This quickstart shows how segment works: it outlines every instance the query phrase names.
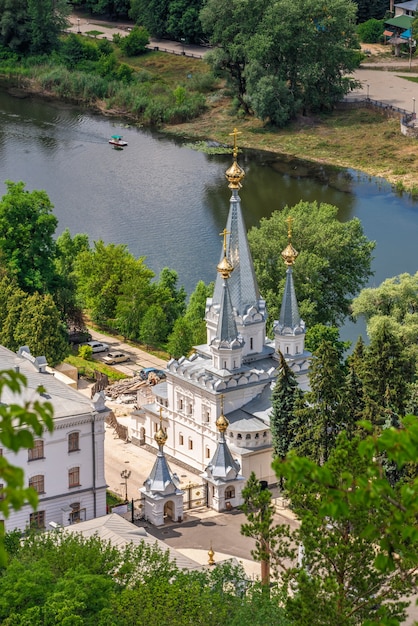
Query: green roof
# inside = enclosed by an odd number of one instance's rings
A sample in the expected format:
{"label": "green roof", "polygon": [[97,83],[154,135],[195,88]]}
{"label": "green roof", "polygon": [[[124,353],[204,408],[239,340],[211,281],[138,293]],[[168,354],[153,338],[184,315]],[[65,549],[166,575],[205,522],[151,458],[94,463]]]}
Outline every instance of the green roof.
{"label": "green roof", "polygon": [[402,15],[385,21],[385,25],[388,25],[404,29],[408,29],[410,28],[414,18],[410,16]]}

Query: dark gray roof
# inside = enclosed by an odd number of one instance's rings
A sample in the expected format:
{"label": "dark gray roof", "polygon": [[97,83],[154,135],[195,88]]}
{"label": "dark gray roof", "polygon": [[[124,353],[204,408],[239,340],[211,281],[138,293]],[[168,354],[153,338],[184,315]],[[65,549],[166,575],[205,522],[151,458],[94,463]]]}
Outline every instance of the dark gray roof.
{"label": "dark gray roof", "polygon": [[[227,240],[227,248],[226,255],[232,264],[234,269],[229,280],[229,289],[231,296],[232,305],[238,315],[244,315],[248,308],[252,306],[258,308],[258,301],[260,297],[259,291],[255,275],[253,263],[248,242],[246,229],[242,215],[240,198],[237,190],[233,189],[230,204],[230,208],[226,228],[229,233]],[[214,305],[220,303],[223,285],[222,276],[218,275],[216,280],[213,301]],[[224,258],[224,252],[222,249],[221,260]]]}
{"label": "dark gray roof", "polygon": [[299,313],[297,300],[294,285],[292,267],[288,267],[286,274],[286,278],[285,289],[280,312],[279,324],[281,329],[288,328],[293,331],[296,328],[301,325],[301,319]]}
{"label": "dark gray roof", "polygon": [[234,460],[225,440],[224,433],[219,433],[219,439],[215,453],[205,472],[214,479],[217,480],[233,480],[238,476],[240,469],[240,464]]}
{"label": "dark gray roof", "polygon": [[147,490],[154,493],[159,493],[163,494],[174,493],[177,491],[180,482],[176,474],[173,474],[170,469],[162,448],[160,445],[153,468],[148,478],[144,481],[144,485]]}

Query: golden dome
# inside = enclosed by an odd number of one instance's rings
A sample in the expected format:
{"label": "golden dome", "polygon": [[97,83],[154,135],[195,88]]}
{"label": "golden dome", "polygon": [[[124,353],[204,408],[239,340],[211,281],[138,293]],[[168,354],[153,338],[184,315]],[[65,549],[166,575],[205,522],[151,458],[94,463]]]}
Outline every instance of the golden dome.
{"label": "golden dome", "polygon": [[160,425],[158,431],[155,433],[154,438],[158,445],[160,446],[164,446],[168,438],[166,429],[163,428],[162,423],[162,408],[160,408]]}
{"label": "golden dome", "polygon": [[294,264],[295,260],[299,254],[292,245],[290,242],[285,249],[281,252],[281,255],[284,261],[287,266],[291,266]]}
{"label": "golden dome", "polygon": [[238,165],[237,160],[238,151],[237,144],[237,136],[240,132],[235,128],[233,132],[230,135],[234,137],[234,141],[233,156],[234,160],[232,166],[226,171],[225,175],[229,183],[229,189],[237,189],[241,188],[241,181],[245,175],[245,171]]}
{"label": "golden dome", "polygon": [[223,279],[228,279],[234,268],[233,267],[231,263],[227,258],[225,255],[222,260],[217,266],[217,271],[219,272]]}
{"label": "golden dome", "polygon": [[221,414],[216,421],[216,425],[219,431],[221,432],[225,432],[229,426],[229,422],[222,412]]}

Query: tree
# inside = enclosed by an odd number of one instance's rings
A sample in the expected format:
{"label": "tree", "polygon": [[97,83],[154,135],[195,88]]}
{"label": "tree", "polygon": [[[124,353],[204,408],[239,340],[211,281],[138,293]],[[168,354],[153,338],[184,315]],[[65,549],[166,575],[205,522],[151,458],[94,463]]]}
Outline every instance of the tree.
{"label": "tree", "polygon": [[206,326],[205,322],[206,302],[207,298],[213,297],[214,284],[213,282],[206,286],[203,281],[199,281],[197,284],[195,289],[190,296],[185,315],[186,320],[190,325],[193,331],[192,345],[199,345],[206,342]]}
{"label": "tree", "polygon": [[54,260],[55,252],[55,243],[53,237],[57,224],[57,219],[52,213],[53,207],[45,191],[27,191],[23,182],[15,183],[11,181],[6,181],[7,192],[0,201],[0,252],[2,260],[12,274],[16,276],[18,283],[22,289],[31,293],[38,291],[45,293],[50,292],[55,278]]}
{"label": "tree", "polygon": [[[277,475],[285,477],[292,508],[300,521],[300,528],[289,536],[294,545],[304,546],[300,552],[300,566],[289,567],[282,577],[290,592],[286,600],[286,615],[292,624],[308,624],[312,626],[354,626],[358,624],[395,624],[404,618],[405,598],[415,591],[417,556],[417,530],[414,522],[417,506],[414,502],[413,511],[406,510],[404,496],[408,501],[412,494],[405,488],[401,497],[382,474],[381,456],[375,450],[385,448],[391,457],[392,446],[400,433],[391,429],[386,440],[369,437],[364,441],[355,440],[349,441],[342,433],[329,459],[322,467],[303,458],[291,456],[284,462],[275,461]],[[408,453],[412,451],[412,441],[416,441],[416,423],[413,432],[402,438],[410,441]],[[275,551],[279,560],[287,547],[278,544]],[[405,448],[403,453],[398,449],[397,460],[403,462],[407,455]],[[409,489],[416,494],[417,483],[409,483]],[[296,561],[296,549],[292,555]]]}
{"label": "tree", "polygon": [[144,287],[148,289],[149,283],[154,274],[145,264],[143,258],[135,259],[128,251],[126,245],[105,244],[100,240],[95,242],[93,249],[81,251],[76,258],[74,266],[74,272],[77,283],[77,293],[81,306],[90,310],[93,320],[99,323],[115,324],[119,298],[126,292],[128,284],[133,290],[133,285],[138,285],[140,289]]}
{"label": "tree", "polygon": [[[35,436],[41,436],[45,429],[50,432],[53,430],[53,410],[50,402],[42,402],[35,396],[20,403],[12,400],[22,394],[26,387],[27,379],[23,374],[13,371],[2,371],[0,375],[0,395],[2,399],[0,406],[0,442],[2,447],[17,452],[23,448],[29,449],[34,447]],[[36,490],[26,487],[24,471],[19,467],[13,466],[3,454],[0,458],[0,476],[1,486],[0,511],[5,518],[9,517],[10,510],[19,510],[24,504],[29,503],[35,509],[38,501]],[[4,526],[0,525],[0,564],[5,565],[4,534]],[[44,388],[38,388],[36,393],[41,394]],[[7,401],[7,397],[12,399]]]}
{"label": "tree", "polygon": [[178,288],[178,275],[176,271],[166,267],[161,270],[155,295],[156,301],[161,307],[165,313],[168,326],[168,332],[171,331],[177,318],[184,314],[185,310],[186,292],[183,286]]}
{"label": "tree", "polygon": [[172,0],[169,4],[169,14],[167,20],[167,34],[171,37],[178,41],[183,39],[188,43],[201,43],[203,35],[199,14],[203,4],[202,0]]}
{"label": "tree", "polygon": [[386,0],[352,0],[357,6],[357,21],[360,23],[366,22],[367,20],[374,19],[381,20],[388,14],[389,6]]}
{"label": "tree", "polygon": [[379,20],[372,18],[361,24],[357,28],[357,33],[361,42],[366,43],[377,43],[381,42],[385,26],[384,25],[384,20]]}
{"label": "tree", "polygon": [[59,312],[51,296],[47,295],[34,294],[27,297],[20,313],[19,319],[14,332],[14,345],[12,349],[18,349],[18,347],[25,345],[29,346],[31,353],[36,356],[45,356],[49,365],[54,366],[58,363],[62,362],[69,352],[68,338],[66,328],[61,320]]}
{"label": "tree", "polygon": [[165,36],[167,32],[167,26],[166,26],[170,3],[169,0],[132,0],[129,15],[137,24],[145,27],[151,36],[158,38]]}
{"label": "tree", "polygon": [[180,317],[175,322],[173,330],[168,338],[167,345],[167,350],[170,356],[178,360],[182,356],[188,356],[193,346],[193,330],[191,325],[186,318]]}
{"label": "tree", "polygon": [[158,346],[167,338],[167,327],[168,327],[166,315],[161,306],[157,304],[154,304],[149,307],[144,316],[142,321],[139,335],[142,342],[149,346]]}
{"label": "tree", "polygon": [[292,430],[291,425],[294,420],[294,413],[296,400],[300,395],[300,391],[295,377],[293,373],[282,354],[280,352],[280,360],[279,373],[272,394],[272,412],[270,415],[270,429],[272,434],[272,438],[274,457],[285,458],[292,445],[294,438],[294,434]]}
{"label": "tree", "polygon": [[365,237],[360,221],[355,218],[342,224],[337,218],[338,209],[332,205],[301,202],[291,208],[286,207],[282,210],[273,212],[270,218],[261,220],[259,227],[250,229],[248,236],[261,293],[266,300],[270,315],[274,320],[279,318],[279,306],[285,283],[286,269],[280,254],[287,244],[287,227],[286,220],[290,215],[293,219],[293,243],[300,253],[293,268],[293,274],[300,312],[308,327],[318,323],[336,326],[349,314],[351,299],[366,283],[371,274],[371,255],[375,245]]}
{"label": "tree", "polygon": [[254,472],[252,472],[242,492],[242,496],[244,501],[241,507],[247,518],[247,522],[241,525],[241,533],[245,536],[251,537],[255,539],[255,548],[251,553],[254,559],[261,562],[261,581],[264,586],[268,587],[270,583],[270,572],[271,554],[276,545],[277,539],[277,531],[274,527],[274,508],[272,504],[272,494],[257,478]]}
{"label": "tree", "polygon": [[128,56],[137,56],[145,53],[147,49],[147,45],[149,44],[149,34],[147,30],[142,26],[135,26],[129,34],[129,35],[121,39],[121,46],[124,53]]}
{"label": "tree", "polygon": [[76,257],[83,251],[87,251],[90,249],[88,236],[85,234],[77,234],[72,238],[68,228],[56,239],[56,246],[55,267],[57,275],[57,282],[54,291],[54,298],[63,318],[69,326],[77,328],[83,328],[84,326],[82,310],[77,302],[77,285],[76,278],[74,274],[74,266]]}
{"label": "tree", "polygon": [[201,20],[204,31],[215,48],[214,52],[206,57],[216,71],[225,73],[240,105],[248,113],[254,111],[261,117],[282,125],[299,111],[331,109],[355,84],[348,74],[358,65],[357,44],[355,33],[355,4],[342,0],[330,0],[325,6],[321,0],[280,0],[274,3],[263,0],[253,3],[235,1],[227,4],[222,0],[208,0],[201,12]]}

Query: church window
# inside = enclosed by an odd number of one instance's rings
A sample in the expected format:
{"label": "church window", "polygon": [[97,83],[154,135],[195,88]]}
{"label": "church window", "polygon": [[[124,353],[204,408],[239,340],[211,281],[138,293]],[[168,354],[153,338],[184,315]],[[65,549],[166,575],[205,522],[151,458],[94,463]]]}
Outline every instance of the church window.
{"label": "church window", "polygon": [[227,369],[227,363],[225,360],[224,363],[223,368],[226,369]]}
{"label": "church window", "polygon": [[255,435],[255,439],[258,439],[259,437],[259,433],[256,433]]}
{"label": "church window", "polygon": [[205,412],[205,419],[206,423],[209,423],[210,419],[210,412],[211,411],[207,410]]}
{"label": "church window", "polygon": [[239,432],[237,435],[237,439],[242,439],[242,436]]}
{"label": "church window", "polygon": [[179,434],[179,445],[184,445],[184,439],[182,434]]}
{"label": "church window", "polygon": [[267,437],[267,432],[265,431],[264,430],[263,435],[264,438]]}
{"label": "church window", "polygon": [[236,361],[234,360],[233,364],[233,368],[236,368]]}
{"label": "church window", "polygon": [[190,438],[188,444],[189,450],[192,450],[193,448],[193,442]]}
{"label": "church window", "polygon": [[231,486],[229,487],[227,487],[225,491],[225,500],[227,500],[231,499],[235,497],[235,488]]}
{"label": "church window", "polygon": [[188,414],[191,415],[193,414],[193,405],[190,403],[189,402],[188,409]]}
{"label": "church window", "polygon": [[297,344],[296,349],[296,354],[299,354],[299,347]]}
{"label": "church window", "polygon": [[181,398],[179,398],[178,403],[178,407],[179,411],[182,411],[183,409],[183,399]]}
{"label": "church window", "polygon": [[212,486],[212,496],[215,496],[215,488],[216,487]]}
{"label": "church window", "polygon": [[232,440],[233,437],[233,433],[231,432],[229,432],[229,436]]}
{"label": "church window", "polygon": [[289,354],[289,346],[286,346],[286,354]]}
{"label": "church window", "polygon": [[250,338],[250,349],[253,350],[253,338]]}
{"label": "church window", "polygon": [[251,439],[251,435],[248,433],[247,432],[246,437],[247,441],[249,439]]}
{"label": "church window", "polygon": [[206,458],[210,458],[210,449],[208,448],[206,448]]}

